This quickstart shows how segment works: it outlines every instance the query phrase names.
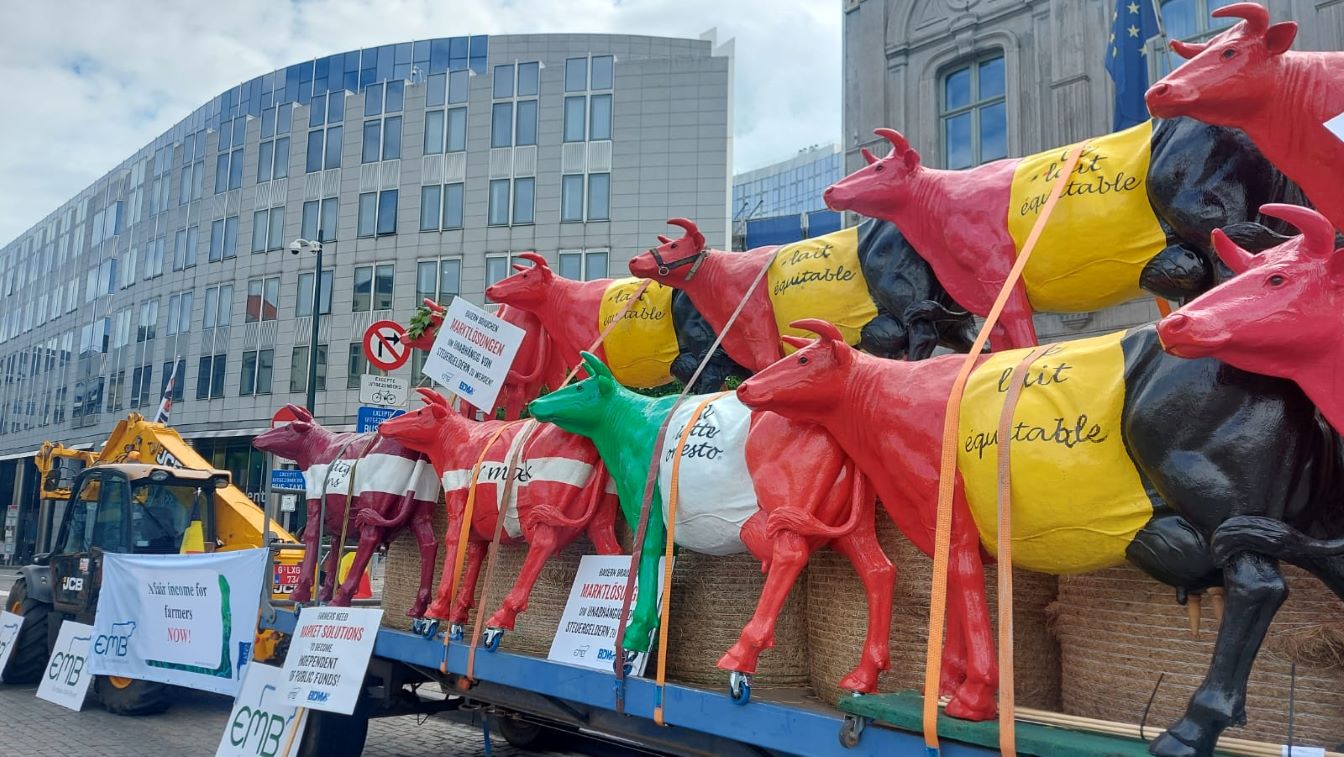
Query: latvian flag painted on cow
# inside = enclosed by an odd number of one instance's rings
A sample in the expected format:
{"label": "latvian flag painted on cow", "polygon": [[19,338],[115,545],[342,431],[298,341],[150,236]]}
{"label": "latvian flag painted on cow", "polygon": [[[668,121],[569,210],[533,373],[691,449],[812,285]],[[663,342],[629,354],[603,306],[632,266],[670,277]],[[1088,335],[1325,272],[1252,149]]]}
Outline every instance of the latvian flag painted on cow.
{"label": "latvian flag painted on cow", "polygon": [[160,405],[154,419],[155,422],[166,424],[168,423],[172,407],[175,384],[178,368],[182,363],[179,356],[175,357],[173,370],[166,383]]}

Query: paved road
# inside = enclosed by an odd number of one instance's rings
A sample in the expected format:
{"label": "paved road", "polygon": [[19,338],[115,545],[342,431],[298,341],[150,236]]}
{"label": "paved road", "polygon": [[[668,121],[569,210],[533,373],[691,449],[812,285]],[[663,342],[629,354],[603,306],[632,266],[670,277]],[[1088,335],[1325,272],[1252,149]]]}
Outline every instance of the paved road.
{"label": "paved road", "polygon": [[[230,711],[231,698],[183,689],[170,710],[160,715],[139,718],[119,717],[105,712],[91,696],[82,711],[77,713],[34,697],[35,686],[0,686],[0,753],[8,757],[44,757],[55,754],[118,757],[214,755]],[[423,718],[407,716],[372,720],[364,754],[368,757],[480,757],[485,754],[481,731],[437,716]],[[617,753],[609,746],[602,746],[577,738],[563,745],[567,752],[525,752],[511,747],[497,736],[492,740],[493,754],[502,757],[533,755],[565,757],[600,754],[609,757]]]}

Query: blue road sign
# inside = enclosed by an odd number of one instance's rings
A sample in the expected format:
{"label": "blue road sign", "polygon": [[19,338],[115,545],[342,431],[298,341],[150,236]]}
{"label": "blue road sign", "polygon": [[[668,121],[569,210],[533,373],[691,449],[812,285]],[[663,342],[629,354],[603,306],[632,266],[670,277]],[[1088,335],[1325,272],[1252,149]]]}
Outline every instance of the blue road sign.
{"label": "blue road sign", "polygon": [[391,408],[364,406],[358,407],[356,431],[361,433],[376,430],[381,423],[389,419],[404,414],[405,410]]}
{"label": "blue road sign", "polygon": [[295,469],[272,469],[271,474],[271,486],[273,490],[284,491],[305,491],[305,479],[302,471]]}

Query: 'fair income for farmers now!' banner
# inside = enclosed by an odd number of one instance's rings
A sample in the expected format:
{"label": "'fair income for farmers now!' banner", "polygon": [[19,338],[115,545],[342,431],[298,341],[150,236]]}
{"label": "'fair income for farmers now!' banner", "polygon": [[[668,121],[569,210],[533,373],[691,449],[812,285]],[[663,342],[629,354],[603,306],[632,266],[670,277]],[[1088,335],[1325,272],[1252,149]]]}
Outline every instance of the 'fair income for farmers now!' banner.
{"label": "'fair income for farmers now!' banner", "polygon": [[195,555],[132,555],[107,553],[103,565],[103,582],[99,598],[88,665],[92,674],[135,678],[232,695],[238,691],[244,667],[252,654],[261,589],[267,565],[267,549],[256,549]]}
{"label": "'fair income for farmers now!' banner", "polygon": [[522,329],[458,297],[454,299],[447,311],[432,349],[423,368],[423,374],[477,408],[488,411],[493,407],[525,335]]}

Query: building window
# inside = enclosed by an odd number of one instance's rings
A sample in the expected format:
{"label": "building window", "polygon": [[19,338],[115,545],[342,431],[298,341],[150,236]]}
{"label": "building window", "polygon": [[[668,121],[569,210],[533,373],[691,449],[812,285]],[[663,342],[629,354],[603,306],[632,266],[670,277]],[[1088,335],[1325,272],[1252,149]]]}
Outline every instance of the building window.
{"label": "building window", "polygon": [[564,99],[564,118],[563,133],[565,142],[580,142],[585,140],[585,134],[586,96],[571,96]]}
{"label": "building window", "polygon": [[490,180],[489,188],[488,224],[492,226],[508,225],[509,219],[510,180],[506,179]]}
{"label": "building window", "polygon": [[347,389],[359,389],[361,385],[361,378],[363,374],[386,376],[387,371],[373,367],[364,356],[361,342],[349,342]]}
{"label": "building window", "polygon": [[603,173],[588,174],[587,210],[586,215],[587,220],[609,220],[609,205],[610,175]]}
{"label": "building window", "polygon": [[1007,156],[1007,145],[1004,58],[1002,52],[995,52],[948,69],[940,78],[940,119],[944,164],[949,169],[967,168]]}
{"label": "building window", "polygon": [[496,66],[494,72],[493,98],[501,101],[492,104],[491,135],[491,148],[535,145],[537,126],[537,102],[535,98],[538,90],[539,64],[532,62]]}
{"label": "building window", "polygon": [[366,118],[363,125],[363,144],[360,162],[367,163],[400,158],[402,111],[404,99],[404,80],[390,80],[385,83],[374,84],[366,88],[364,114]]}
{"label": "building window", "polygon": [[282,249],[283,243],[284,207],[277,207],[267,210],[262,210],[254,212],[254,224],[251,252],[256,253]]}
{"label": "building window", "polygon": [[216,194],[241,187],[244,152],[244,135],[247,118],[239,117],[221,123],[217,148],[218,153],[217,158],[214,190]]}
{"label": "building window", "polygon": [[[515,261],[511,255],[487,255],[485,260],[486,264],[486,283],[487,287],[510,276],[511,271],[510,267]],[[533,265],[529,262],[523,261],[523,265]]]}
{"label": "building window", "polygon": [[132,374],[132,380],[129,397],[129,407],[136,408],[149,403],[153,370],[151,365],[144,365],[133,369]]}
{"label": "building window", "polygon": [[591,60],[591,75],[590,90],[596,90],[612,89],[614,78],[614,57],[609,55],[602,56],[593,56]]}
{"label": "building window", "polygon": [[196,249],[198,241],[198,226],[193,226],[178,230],[175,235],[173,259],[173,270],[177,271],[196,266]]}
{"label": "building window", "polygon": [[537,100],[521,100],[517,102],[516,119],[515,142],[516,146],[527,146],[536,145],[537,119]]}
{"label": "building window", "polygon": [[583,206],[584,176],[580,174],[562,176],[561,218],[561,222],[575,222],[583,220]]}
{"label": "building window", "polygon": [[185,135],[183,143],[183,162],[181,177],[179,204],[184,205],[193,200],[198,200],[202,197],[204,173],[204,160],[206,131],[202,129],[194,133]]}
{"label": "building window", "polygon": [[358,198],[358,212],[357,235],[361,237],[382,236],[396,233],[396,218],[398,195],[398,190],[382,190],[384,191],[360,194]]}
{"label": "building window", "polygon": [[[579,94],[566,97],[564,103],[563,137],[565,142],[608,140],[612,137],[612,94]],[[613,58],[609,56],[596,56],[591,59],[591,81],[589,77],[589,58],[570,58],[566,64],[566,93],[577,92],[611,90],[613,81]]]}
{"label": "building window", "polygon": [[319,201],[315,200],[305,202],[302,209],[302,216],[300,236],[305,239],[329,242],[336,240],[339,209],[339,197],[329,197]]}
{"label": "building window", "polygon": [[248,351],[243,352],[239,396],[271,394],[272,384],[274,352],[271,348],[266,350]]}
{"label": "building window", "polygon": [[166,334],[170,336],[180,333],[186,333],[190,331],[191,315],[193,300],[193,292],[189,290],[176,294],[170,295],[168,302],[168,320]]}
{"label": "building window", "polygon": [[460,288],[461,260],[455,258],[423,260],[417,262],[416,295],[416,304],[421,303],[427,298],[446,306],[458,295]]}
{"label": "building window", "polygon": [[185,359],[178,359],[175,368],[172,360],[162,364],[162,381],[159,393],[160,398],[167,393],[168,381],[173,380],[172,399],[176,402],[183,401],[187,367]]}
{"label": "building window", "polygon": [[109,377],[106,407],[108,411],[118,411],[122,409],[123,403],[122,391],[124,387],[125,379],[125,371],[121,370],[113,374]]}
{"label": "building window", "polygon": [[196,399],[205,399],[222,398],[224,394],[223,386],[226,363],[226,354],[221,354],[200,356],[199,360],[197,380]]}
{"label": "building window", "polygon": [[558,258],[558,272],[561,277],[576,280],[592,280],[608,278],[608,249],[598,250],[560,250]]}
{"label": "building window", "polygon": [[609,220],[610,175],[604,173],[584,175],[580,174],[562,176],[561,215],[561,222],[597,221]]}
{"label": "building window", "polygon": [[230,323],[231,304],[233,289],[233,285],[221,285],[214,287],[208,287],[205,291],[205,308],[203,316],[203,328],[227,327]]}
{"label": "building window", "polygon": [[161,235],[146,243],[144,259],[144,280],[152,279],[163,274],[163,264],[166,235]]}
{"label": "building window", "polygon": [[495,148],[512,146],[512,130],[513,126],[512,117],[513,102],[509,102],[493,103],[492,113],[491,147]]}
{"label": "building window", "polygon": [[467,108],[463,107],[440,110],[427,111],[424,144],[424,154],[436,154],[445,152],[460,152],[466,149]]}
{"label": "building window", "polygon": [[1150,81],[1155,82],[1181,65],[1185,61],[1168,47],[1167,39],[1177,39],[1193,43],[1203,42],[1237,22],[1237,18],[1212,18],[1211,13],[1218,8],[1232,4],[1239,0],[1161,0],[1161,17],[1166,37],[1155,37],[1146,41]]}
{"label": "building window", "polygon": [[565,92],[587,90],[588,64],[588,58],[570,58],[566,60],[565,73]]}
{"label": "building window", "polygon": [[258,183],[287,177],[289,158],[289,136],[292,119],[292,108],[288,104],[264,109],[261,116],[261,128],[257,178]]}
{"label": "building window", "polygon": [[524,225],[533,223],[534,215],[534,196],[535,178],[518,178],[514,180],[513,193],[513,206],[512,223],[516,225]]}
{"label": "building window", "polygon": [[159,306],[158,298],[142,301],[140,309],[140,317],[136,340],[137,343],[153,340],[156,334]]}
{"label": "building window", "polygon": [[[290,381],[290,393],[306,393],[308,385],[309,359],[309,346],[295,346],[292,353]],[[316,390],[325,390],[326,386],[327,358],[327,345],[318,345],[317,356],[317,373]]]}
{"label": "building window", "polygon": [[394,273],[395,266],[391,263],[357,266],[354,270],[354,287],[352,312],[368,312],[372,310],[388,310],[392,308],[393,301]]}
{"label": "building window", "polygon": [[345,105],[345,92],[341,91],[314,98],[310,102],[310,114],[306,158],[306,172],[310,173],[322,170],[340,167],[341,162],[342,136]]}
{"label": "building window", "polygon": [[227,218],[217,220],[212,223],[208,262],[214,262],[235,257],[238,226],[238,216],[232,216]]}
{"label": "building window", "polygon": [[280,277],[251,278],[247,285],[247,299],[245,305],[245,323],[276,320],[278,309],[278,302]]}
{"label": "building window", "polygon": [[[312,317],[313,283],[314,276],[311,271],[300,273],[298,279],[298,298],[296,310],[296,317]],[[331,297],[333,278],[333,271],[325,268],[322,272],[320,306],[322,315],[328,315],[331,311]]]}
{"label": "building window", "polygon": [[120,280],[119,285],[121,289],[125,289],[133,285],[136,281],[138,253],[136,247],[131,247],[127,251],[122,262]]}

